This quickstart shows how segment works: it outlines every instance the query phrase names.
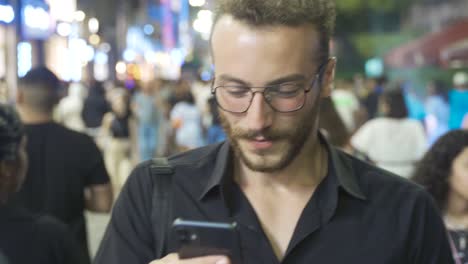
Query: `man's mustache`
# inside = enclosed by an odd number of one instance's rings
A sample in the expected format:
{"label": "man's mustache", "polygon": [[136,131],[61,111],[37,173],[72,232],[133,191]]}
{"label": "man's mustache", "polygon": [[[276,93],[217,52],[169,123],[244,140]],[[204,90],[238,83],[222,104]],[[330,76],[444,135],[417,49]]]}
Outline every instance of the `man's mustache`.
{"label": "man's mustache", "polygon": [[258,138],[263,138],[266,140],[277,140],[291,137],[293,133],[289,131],[284,131],[271,129],[255,130],[244,130],[240,129],[236,128],[238,129],[232,129],[230,133],[232,137],[240,139],[244,139],[251,140]]}

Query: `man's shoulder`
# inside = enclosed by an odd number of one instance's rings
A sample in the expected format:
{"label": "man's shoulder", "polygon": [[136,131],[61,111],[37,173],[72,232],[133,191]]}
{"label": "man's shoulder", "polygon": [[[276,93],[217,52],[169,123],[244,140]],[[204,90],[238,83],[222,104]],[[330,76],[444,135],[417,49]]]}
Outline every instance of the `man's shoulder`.
{"label": "man's shoulder", "polygon": [[93,141],[91,137],[84,133],[69,129],[61,124],[54,122],[49,122],[51,123],[36,125],[28,125],[26,126],[29,131],[32,135],[49,134],[53,136],[57,140],[65,140],[69,143],[73,144],[75,139],[79,141],[75,143],[81,143],[84,141]]}
{"label": "man's shoulder", "polygon": [[[219,149],[224,143],[218,143],[198,148],[181,153],[168,157],[168,162],[170,167],[175,168],[185,167],[189,167],[195,170],[205,165],[209,164],[213,165],[216,160]],[[135,167],[134,174],[150,174],[151,168],[154,164],[154,160],[148,160],[141,163]]]}

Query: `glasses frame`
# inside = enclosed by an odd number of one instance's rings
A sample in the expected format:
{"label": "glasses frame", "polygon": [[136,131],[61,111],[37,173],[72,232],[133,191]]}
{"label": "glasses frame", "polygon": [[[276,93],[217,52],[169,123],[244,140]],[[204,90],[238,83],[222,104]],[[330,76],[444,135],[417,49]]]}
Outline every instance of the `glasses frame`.
{"label": "glasses frame", "polygon": [[[211,86],[211,92],[215,99],[217,105],[224,111],[231,113],[238,114],[242,114],[247,112],[250,108],[252,104],[253,99],[256,93],[261,93],[263,98],[268,105],[276,112],[283,113],[290,113],[298,111],[302,109],[306,103],[307,96],[305,96],[302,104],[298,107],[292,110],[286,111],[280,111],[275,108],[271,103],[271,99],[269,99],[265,96],[265,92],[270,88],[277,85],[267,86],[256,86],[248,87],[252,95],[251,96],[250,101],[245,111],[234,111],[228,110],[224,108],[220,105],[216,96],[216,92],[218,88],[225,87],[221,85],[214,87],[215,79],[213,79]],[[309,85],[303,87],[304,95],[311,91],[316,85],[317,80],[321,80],[321,77],[323,73],[323,70],[328,63],[330,61],[328,60],[321,64],[318,68],[317,72],[314,76],[314,78],[310,81]],[[252,91],[255,89],[262,88],[264,89],[261,91]]]}

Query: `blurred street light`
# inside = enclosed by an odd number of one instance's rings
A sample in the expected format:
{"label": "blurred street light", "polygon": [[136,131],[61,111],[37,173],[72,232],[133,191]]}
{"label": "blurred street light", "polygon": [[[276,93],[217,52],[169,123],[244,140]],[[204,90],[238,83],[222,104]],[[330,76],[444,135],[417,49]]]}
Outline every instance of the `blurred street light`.
{"label": "blurred street light", "polygon": [[10,23],[14,20],[15,16],[13,8],[10,6],[4,5],[0,5],[0,22]]}
{"label": "blurred street light", "polygon": [[189,0],[189,4],[194,7],[200,7],[205,5],[206,1],[207,0]]}
{"label": "blurred street light", "polygon": [[88,22],[88,26],[90,33],[95,34],[99,31],[99,23],[98,19],[94,18],[90,18]]}
{"label": "blurred street light", "polygon": [[120,61],[116,64],[116,65],[115,69],[117,73],[122,75],[126,73],[127,69],[127,67],[125,63],[126,62]]}
{"label": "blurred street light", "polygon": [[202,34],[203,39],[208,40],[211,30],[213,23],[213,13],[209,10],[200,10],[197,15],[197,19],[193,22],[193,26],[194,30]]}
{"label": "blurred street light", "polygon": [[57,29],[56,29],[58,34],[63,37],[69,37],[72,32],[72,28],[71,24],[64,22],[62,22],[57,24]]}
{"label": "blurred street light", "polygon": [[101,41],[100,37],[96,34],[91,34],[93,35],[90,35],[89,39],[89,43],[93,45],[93,46],[97,46],[100,42]]}
{"label": "blurred street light", "polygon": [[154,27],[152,25],[148,24],[144,26],[143,29],[143,30],[146,35],[150,35],[154,33]]}
{"label": "blurred street light", "polygon": [[84,20],[86,17],[85,13],[83,11],[79,10],[77,11],[76,11],[74,15],[76,17],[74,17],[76,21],[80,22],[84,21]]}

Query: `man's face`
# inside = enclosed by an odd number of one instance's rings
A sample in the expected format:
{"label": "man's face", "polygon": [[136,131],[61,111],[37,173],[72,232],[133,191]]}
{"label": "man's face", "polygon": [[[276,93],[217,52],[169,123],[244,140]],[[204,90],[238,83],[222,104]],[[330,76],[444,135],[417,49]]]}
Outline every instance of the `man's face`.
{"label": "man's face", "polygon": [[[249,26],[226,15],[218,21],[214,29],[212,40],[212,48],[215,65],[216,79],[214,86],[227,85],[258,87],[266,86],[279,80],[300,84],[305,88],[309,87],[318,72],[319,64],[317,59],[319,54],[319,35],[313,26],[307,25],[296,27],[289,27],[281,26],[260,28]],[[320,94],[321,86],[317,79],[316,83],[307,94],[304,107],[297,111],[289,113],[280,113],[273,110],[264,99],[261,93],[255,93],[250,106],[247,112],[239,114],[232,113],[220,110],[220,117],[237,156],[241,158],[242,162],[254,171],[267,172],[273,172],[284,168],[299,155],[304,146],[310,146],[315,138],[317,118],[320,97],[328,94],[328,88]],[[263,88],[255,88],[254,91],[263,91]]]}

